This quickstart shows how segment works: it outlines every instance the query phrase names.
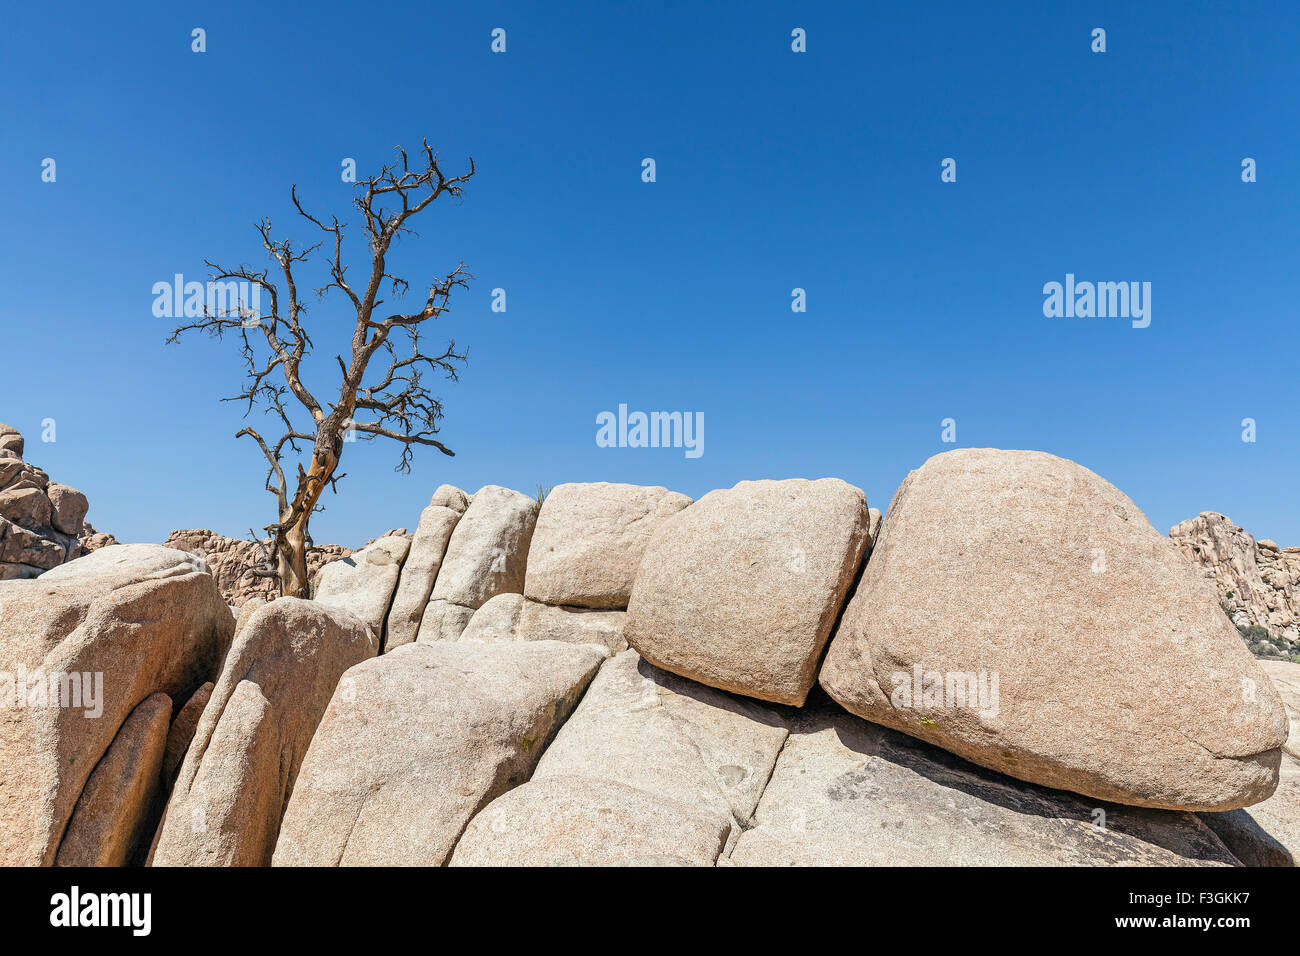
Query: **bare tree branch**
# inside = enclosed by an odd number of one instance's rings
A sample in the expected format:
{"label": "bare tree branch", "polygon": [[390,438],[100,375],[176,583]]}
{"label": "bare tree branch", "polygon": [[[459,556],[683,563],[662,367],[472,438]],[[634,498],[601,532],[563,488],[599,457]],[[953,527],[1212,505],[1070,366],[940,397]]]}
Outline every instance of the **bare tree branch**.
{"label": "bare tree branch", "polygon": [[[407,223],[443,195],[458,200],[476,168],[470,158],[468,173],[446,176],[427,140],[413,158],[399,146],[396,160],[356,185],[359,194],[354,199],[370,258],[370,273],[360,294],[348,280],[342,251],[347,226],[332,215],[327,221],[306,210],[294,185],[290,194],[296,212],[325,235],[318,243],[301,247],[289,239],[274,239],[269,218],[254,224],[273,269],[227,268],[207,260],[210,283],[242,283],[269,300],[269,310],[258,314],[241,299],[236,306],[214,307],[211,295],[205,300],[202,317],[176,328],[166,340],[175,344],[187,333],[201,331],[217,339],[236,334],[246,375],[243,390],[222,400],[243,402],[246,416],[257,406],[277,420],[283,432],[273,445],[252,427],[244,427],[235,437],[253,437],[267,462],[266,490],[276,497],[277,520],[265,527],[272,537],[267,561],[276,565],[282,594],[306,594],[305,550],[310,539],[308,523],[326,486],[337,494],[337,468],[348,433],[367,441],[386,437],[402,446],[396,471],[409,472],[414,446],[432,447],[449,456],[455,453],[435,437],[444,414],[442,402],[424,384],[429,373],[454,382],[468,357],[451,341],[438,353],[423,352],[419,327],[449,310],[452,295],[472,278],[460,262],[451,272],[431,278],[423,305],[418,310],[375,317],[385,282],[392,297],[400,300],[409,288],[407,280],[389,273],[386,258],[395,239],[415,233]],[[303,367],[314,346],[303,319],[307,309],[299,294],[298,270],[322,246],[329,248],[327,281],[313,291],[322,302],[335,290],[342,293],[353,316],[351,347],[336,356],[340,390],[334,403],[324,405],[303,381]],[[286,449],[299,459],[291,482],[284,469]],[[295,426],[292,411],[307,412],[311,423],[307,430]],[[305,468],[299,442],[311,444]],[[381,350],[385,356],[372,373],[371,362]]]}

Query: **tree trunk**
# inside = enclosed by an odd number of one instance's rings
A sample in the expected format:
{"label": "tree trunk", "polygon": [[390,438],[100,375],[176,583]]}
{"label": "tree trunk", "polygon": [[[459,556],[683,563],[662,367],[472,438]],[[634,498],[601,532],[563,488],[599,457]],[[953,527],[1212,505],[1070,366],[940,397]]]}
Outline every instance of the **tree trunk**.
{"label": "tree trunk", "polygon": [[297,597],[306,599],[310,597],[306,552],[307,528],[309,514],[304,514],[290,527],[281,529],[277,548],[280,595]]}
{"label": "tree trunk", "polygon": [[[299,504],[299,517],[290,525],[281,527],[278,536],[278,567],[281,596],[310,598],[310,585],[306,557],[309,519],[314,512],[325,486],[333,475],[338,463],[337,439],[330,438],[331,444],[324,449],[320,448],[321,440],[318,433],[317,445],[314,449],[310,470],[305,473],[299,470],[299,482],[294,501]],[[333,436],[336,430],[332,423],[320,430],[326,435]]]}

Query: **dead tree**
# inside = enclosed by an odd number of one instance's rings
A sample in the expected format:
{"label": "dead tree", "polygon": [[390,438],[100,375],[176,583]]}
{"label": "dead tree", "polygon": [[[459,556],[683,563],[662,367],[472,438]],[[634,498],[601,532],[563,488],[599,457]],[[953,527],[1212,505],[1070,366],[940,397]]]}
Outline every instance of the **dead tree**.
{"label": "dead tree", "polygon": [[[265,488],[276,497],[277,521],[265,526],[270,538],[270,556],[281,595],[308,597],[307,554],[310,520],[327,485],[337,494],[338,469],[345,441],[389,438],[403,446],[396,470],[408,473],[414,445],[429,446],[449,456],[455,453],[436,438],[443,405],[423,384],[423,375],[441,373],[454,381],[467,356],[451,340],[440,354],[422,351],[420,326],[447,311],[452,292],[472,278],[461,263],[446,276],[432,278],[421,310],[383,315],[381,290],[400,300],[409,283],[389,273],[386,258],[395,239],[412,231],[407,223],[442,196],[459,199],[475,168],[460,176],[446,177],[426,140],[414,163],[400,146],[397,160],[371,178],[358,181],[354,204],[360,215],[371,261],[368,279],[360,292],[348,281],[342,257],[345,225],[333,216],[328,224],[304,210],[294,186],[290,193],[297,212],[327,236],[302,249],[289,240],[272,239],[270,219],[255,224],[271,265],[260,272],[244,265],[230,270],[205,259],[212,283],[236,281],[255,285],[270,306],[253,315],[245,303],[216,309],[206,301],[201,319],[173,330],[167,341],[174,344],[187,332],[201,330],[221,340],[228,332],[239,337],[248,375],[242,393],[221,400],[246,402],[245,416],[259,406],[275,420],[279,437],[268,441],[253,427],[244,427],[236,436],[254,439],[269,464]],[[317,299],[342,296],[355,316],[349,347],[336,355],[339,389],[336,400],[323,402],[304,384],[303,364],[313,348],[294,271],[324,243],[333,245],[328,264],[329,281],[315,291]],[[286,449],[297,459],[294,478],[286,477]],[[377,373],[370,373],[371,360],[382,352]],[[301,449],[311,443],[305,468]]]}

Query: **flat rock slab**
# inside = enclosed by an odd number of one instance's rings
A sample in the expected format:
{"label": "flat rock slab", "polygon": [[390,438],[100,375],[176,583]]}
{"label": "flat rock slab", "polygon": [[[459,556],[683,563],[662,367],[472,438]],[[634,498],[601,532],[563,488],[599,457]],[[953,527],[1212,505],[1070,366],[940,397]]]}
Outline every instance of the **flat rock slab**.
{"label": "flat rock slab", "polygon": [[[0,658],[16,677],[21,670],[31,682],[40,674],[47,701],[62,696],[64,688],[90,692],[97,700],[82,699],[83,706],[31,706],[0,709],[0,865],[49,865],[54,859],[58,843],[85,784],[126,720],[141,702],[156,693],[184,700],[203,682],[212,678],[231,639],[235,622],[210,575],[197,569],[191,554],[153,545],[115,545],[63,565],[34,580],[0,582]],[[0,693],[14,694],[14,687],[0,683]],[[54,678],[58,686],[54,695],[48,693]]]}
{"label": "flat rock slab", "polygon": [[711,863],[751,817],[787,734],[788,712],[685,680],[649,665],[630,649],[607,661],[538,764],[531,781],[481,812],[459,850],[459,862],[477,865],[490,861],[531,866],[550,859],[595,865],[645,857],[665,856],[694,863]]}
{"label": "flat rock slab", "polygon": [[1235,865],[1236,859],[1196,814],[1120,806],[1028,784],[989,771],[905,735],[862,721],[824,700],[809,703],[792,730],[758,806],[755,827],[740,835],[728,862],[737,865],[780,866],[1073,865]]}
{"label": "flat rock slab", "polygon": [[662,523],[647,548],[632,590],[624,635],[629,644],[655,665],[707,685],[774,702],[801,705],[813,684],[818,660],[862,559],[867,542],[869,515],[864,492],[837,479],[740,482],[733,489],[713,491]]}
{"label": "flat rock slab", "polygon": [[549,604],[626,610],[640,562],[654,532],[665,520],[690,505],[693,499],[662,487],[600,482],[561,484],[552,489],[543,502],[529,552],[524,592],[532,600]]}
{"label": "flat rock slab", "polygon": [[730,829],[726,818],[614,781],[585,777],[556,776],[530,782],[495,799],[473,819],[452,855],[451,866],[512,866],[713,865],[725,845]]}
{"label": "flat rock slab", "polygon": [[505,640],[553,640],[567,643],[594,644],[612,654],[628,649],[622,635],[626,612],[555,606],[530,600],[519,594],[502,594],[491,599],[475,612],[459,639],[465,641]]}
{"label": "flat rock slab", "polygon": [[826,656],[819,680],[830,696],[859,717],[894,727],[1010,776],[1102,800],[1169,809],[1222,810],[1264,801],[1276,786],[1286,719],[1279,698],[1223,613],[1212,589],[1120,490],[1074,462],[1037,452],[964,449],[935,456],[909,475],[895,495],[877,542]]}
{"label": "flat rock slab", "polygon": [[352,668],[342,680],[313,739],[288,806],[274,856],[274,865],[444,865],[470,818],[489,801],[528,779],[549,737],[579,699],[604,657],[598,648],[552,642],[414,643]]}
{"label": "flat rock slab", "polygon": [[349,612],[316,602],[284,596],[258,609],[236,637],[200,719],[178,775],[150,859],[154,866],[269,866],[283,814],[314,733],[344,671],[377,653],[378,642],[370,626]]}

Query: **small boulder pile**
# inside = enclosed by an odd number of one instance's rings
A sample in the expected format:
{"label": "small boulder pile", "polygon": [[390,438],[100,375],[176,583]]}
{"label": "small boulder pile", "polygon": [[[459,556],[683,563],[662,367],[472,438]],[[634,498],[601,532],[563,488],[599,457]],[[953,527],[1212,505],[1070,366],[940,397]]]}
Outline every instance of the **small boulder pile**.
{"label": "small boulder pile", "polygon": [[75,488],[52,481],[43,470],[23,460],[24,438],[15,428],[0,423],[0,580],[31,578],[114,541],[111,535],[98,533],[84,521],[89,506],[86,496]]}

